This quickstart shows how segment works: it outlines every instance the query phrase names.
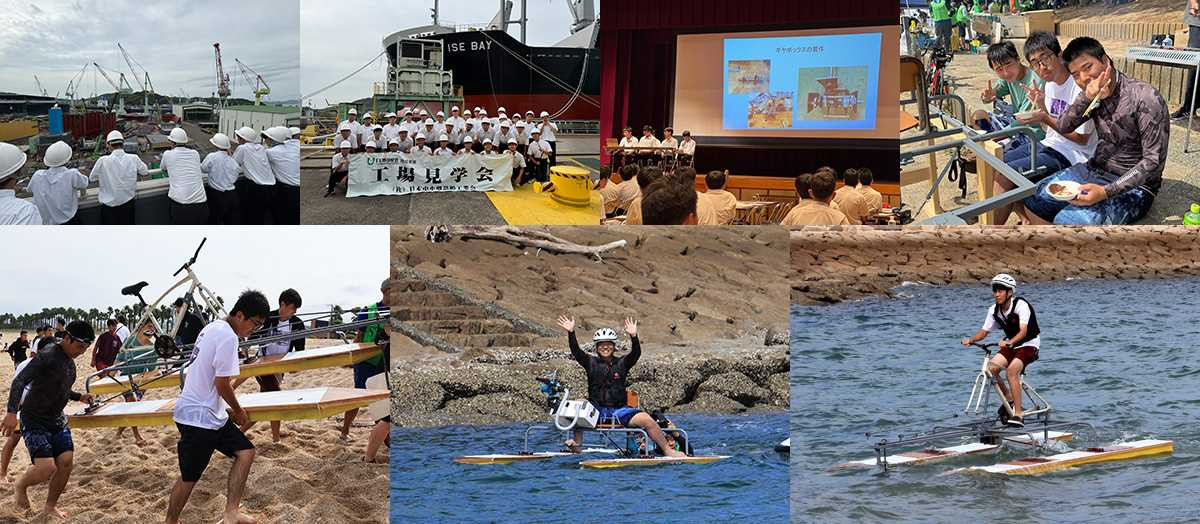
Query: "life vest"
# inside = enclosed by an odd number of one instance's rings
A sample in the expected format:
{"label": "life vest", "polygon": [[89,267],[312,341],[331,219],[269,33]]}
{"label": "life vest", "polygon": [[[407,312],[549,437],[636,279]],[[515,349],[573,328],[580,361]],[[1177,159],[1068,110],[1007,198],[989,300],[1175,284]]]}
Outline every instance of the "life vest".
{"label": "life vest", "polygon": [[[1020,297],[1014,297],[1012,310],[1008,315],[1004,315],[1000,306],[996,306],[993,316],[994,322],[1003,329],[1006,337],[1010,340],[1013,347],[1018,348],[1022,346],[1024,342],[1037,338],[1040,334],[1035,312],[1031,304],[1026,300]],[[1016,312],[1016,308],[1018,301],[1026,304],[1030,312],[1029,320],[1025,336],[1019,339],[1012,339],[1017,335],[1020,330],[1020,324],[1019,317]]]}
{"label": "life vest", "polygon": [[[364,343],[372,343],[376,342],[380,335],[382,328],[380,323],[371,324],[364,328],[361,340]],[[373,320],[378,318],[378,303],[373,303],[367,309],[367,320]],[[374,357],[370,358],[364,361],[377,366],[383,365],[383,355]]]}
{"label": "life vest", "polygon": [[588,371],[588,399],[597,406],[612,407],[625,407],[627,403],[626,391],[627,383],[627,369],[624,362],[624,358],[612,358],[607,362],[599,357],[593,356]]}

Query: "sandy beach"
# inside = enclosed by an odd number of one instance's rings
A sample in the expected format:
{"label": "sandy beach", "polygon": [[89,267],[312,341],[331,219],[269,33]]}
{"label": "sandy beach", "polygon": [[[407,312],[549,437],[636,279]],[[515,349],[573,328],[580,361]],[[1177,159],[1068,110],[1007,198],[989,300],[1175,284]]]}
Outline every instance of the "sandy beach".
{"label": "sandy beach", "polygon": [[987,282],[995,273],[1009,272],[1020,282],[1110,278],[1135,279],[1200,275],[1200,235],[1196,228],[1177,226],[1115,226],[1101,227],[1033,226],[870,228],[811,226],[791,232],[791,286],[793,303],[807,305],[833,303],[871,295],[886,295],[905,281],[938,284]]}
{"label": "sandy beach", "polygon": [[[262,522],[363,523],[387,522],[387,464],[366,464],[362,460],[370,427],[368,420],[360,416],[351,431],[349,444],[338,442],[340,419],[286,421],[282,423],[283,439],[278,445],[271,442],[269,423],[257,423],[248,435],[258,449],[247,483],[242,510]],[[67,488],[60,500],[59,509],[68,515],[68,522],[86,522],[94,524],[161,521],[166,512],[168,493],[178,474],[175,449],[179,434],[174,427],[141,428],[146,445],[138,447],[128,429],[119,441],[113,428],[72,430],[75,449],[74,468]],[[224,507],[227,475],[232,461],[216,453],[192,495],[181,519],[185,522],[217,522]],[[0,522],[34,522],[14,511],[12,482],[31,464],[23,442],[15,451],[8,478],[0,480]],[[351,370],[338,368],[304,371],[284,376],[283,389],[323,386],[353,387]],[[0,363],[0,384],[4,384],[5,400],[13,374],[12,360],[5,355]],[[77,391],[83,392],[83,379],[90,370],[90,352],[75,359],[78,372]],[[47,494],[46,483],[29,490],[32,507],[39,510]],[[168,398],[178,392],[173,389],[157,389],[148,391],[146,399]],[[258,392],[258,384],[252,379],[239,386],[238,393]],[[342,343],[336,340],[308,339],[308,348]],[[3,341],[11,343],[17,335],[5,331]]]}

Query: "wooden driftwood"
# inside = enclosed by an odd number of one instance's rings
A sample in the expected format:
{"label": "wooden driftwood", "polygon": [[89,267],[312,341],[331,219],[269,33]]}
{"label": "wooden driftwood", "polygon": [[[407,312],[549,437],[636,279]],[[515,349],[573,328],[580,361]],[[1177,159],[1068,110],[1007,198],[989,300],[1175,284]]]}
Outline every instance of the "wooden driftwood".
{"label": "wooden driftwood", "polygon": [[547,232],[511,226],[469,225],[434,225],[426,229],[426,239],[432,242],[446,242],[455,237],[498,241],[521,247],[532,247],[556,253],[567,254],[578,254],[595,257],[601,260],[600,254],[607,251],[624,247],[626,243],[625,239],[595,246],[582,245],[560,238]]}

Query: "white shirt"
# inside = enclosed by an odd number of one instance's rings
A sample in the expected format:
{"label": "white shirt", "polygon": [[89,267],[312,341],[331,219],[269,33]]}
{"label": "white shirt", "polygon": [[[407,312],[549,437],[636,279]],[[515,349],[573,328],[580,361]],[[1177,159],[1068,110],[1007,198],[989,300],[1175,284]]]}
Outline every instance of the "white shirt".
{"label": "white shirt", "polygon": [[[663,139],[660,144],[660,146],[665,147],[669,147],[674,150],[678,150],[678,141],[673,137]],[[667,155],[673,154],[675,151],[660,151],[660,154]]]}
{"label": "white shirt", "polygon": [[538,122],[538,129],[542,132],[541,139],[549,142],[556,142],[556,133],[558,129],[556,125],[550,121],[544,123]]}
{"label": "white shirt", "polygon": [[116,207],[126,203],[135,197],[138,175],[148,175],[148,166],[137,156],[128,154],[122,149],[113,150],[109,155],[98,158],[89,175],[90,181],[99,181],[99,202],[105,206]]}
{"label": "white shirt", "polygon": [[214,383],[215,377],[236,377],[239,373],[238,338],[229,323],[222,319],[210,323],[201,330],[185,371],[183,388],[175,404],[173,418],[176,423],[213,430],[220,429],[228,420],[227,405],[219,395]]}
{"label": "white shirt", "polygon": [[544,159],[548,158],[551,148],[548,142],[543,139],[542,140],[532,141],[528,144],[527,153],[530,157],[537,159]]}
{"label": "white shirt", "polygon": [[0,190],[0,225],[43,225],[42,218],[37,206],[23,199],[17,199],[14,190]]}
{"label": "white shirt", "polygon": [[460,116],[450,116],[446,121],[453,124],[456,129],[460,130],[464,129],[465,125],[465,119]]}
{"label": "white shirt", "polygon": [[[1093,156],[1098,142],[1098,133],[1094,133],[1094,123],[1089,119],[1073,131],[1077,133],[1090,135],[1087,145],[1082,145],[1068,139],[1053,129],[1045,127],[1045,135],[1042,144],[1053,149],[1061,154],[1073,164],[1085,163]],[[1052,118],[1057,120],[1082,92],[1075,82],[1072,76],[1068,75],[1066,82],[1062,85],[1052,82],[1046,82],[1044,89],[1047,109]]]}
{"label": "white shirt", "polygon": [[621,153],[628,153],[632,152],[631,149],[637,146],[638,142],[637,138],[631,136],[629,137],[624,137],[619,141],[619,146],[623,148],[630,148],[628,149],[623,149]]}
{"label": "white shirt", "polygon": [[224,151],[218,150],[207,155],[201,164],[201,172],[207,175],[207,185],[218,191],[229,191],[234,189],[239,172],[239,166],[232,156]]}
{"label": "white shirt", "polygon": [[68,169],[62,166],[36,171],[28,187],[34,196],[34,202],[41,215],[43,224],[54,225],[62,224],[74,218],[78,208],[78,191],[87,188],[89,180],[76,169]]}
{"label": "white shirt", "polygon": [[275,178],[278,182],[291,186],[300,186],[299,149],[292,147],[286,143],[273,146],[266,150],[270,166]]}
{"label": "white shirt", "polygon": [[694,156],[695,144],[696,144],[695,140],[685,140],[680,143],[678,148],[679,154],[690,155]]}
{"label": "white shirt", "polygon": [[414,154],[419,153],[423,153],[428,155],[432,155],[433,151],[427,145],[423,145],[417,146],[415,145],[410,148],[410,153]]}
{"label": "white shirt", "polygon": [[453,156],[454,152],[447,147],[439,147],[432,153],[436,156]]}
{"label": "white shirt", "polygon": [[407,138],[398,140],[399,151],[405,153],[409,153],[413,145],[413,140],[410,138]]}
{"label": "white shirt", "polygon": [[510,151],[506,150],[505,153],[510,155],[514,157],[513,161],[514,169],[526,167],[526,163],[523,155],[518,152],[514,151]]}
{"label": "white shirt", "polygon": [[500,146],[507,148],[508,139],[512,138],[515,139],[516,135],[515,131],[511,127],[508,132],[504,132],[498,129],[492,138],[494,144]]}
{"label": "white shirt", "polygon": [[[287,340],[265,345],[260,348],[260,354],[265,356],[274,355],[285,354],[289,351],[291,344],[291,340]],[[278,324],[273,330],[270,336],[289,334],[291,333],[291,324],[290,319],[285,320],[281,319]]]}
{"label": "white shirt", "polygon": [[[1019,324],[1023,324],[1028,325],[1031,315],[1030,309],[1024,300],[1018,301],[1014,298],[1010,301],[1012,304],[1004,315],[1006,317],[1014,312],[1014,307],[1019,320]],[[984,330],[990,332],[997,330],[1002,330],[1000,326],[995,323],[994,316],[996,306],[994,303],[989,309],[982,328]],[[1021,346],[1031,346],[1035,348],[1040,348],[1040,336],[1023,342],[1022,341]]]}
{"label": "white shirt", "polygon": [[660,141],[656,138],[652,136],[644,136],[638,140],[638,145],[641,147],[658,147],[661,145]]}
{"label": "white shirt", "polygon": [[275,177],[270,165],[265,148],[259,143],[244,143],[239,144],[233,155],[234,160],[240,165],[246,178],[259,185],[275,185]]}
{"label": "white shirt", "polygon": [[162,153],[161,167],[167,171],[169,182],[168,198],[180,204],[193,204],[206,202],[203,175],[201,168],[199,155],[197,151],[180,147],[176,147]]}
{"label": "white shirt", "polygon": [[331,166],[331,170],[337,171],[339,166],[343,161],[347,161],[347,170],[348,168],[348,164],[350,160],[349,155],[344,156],[339,152],[332,157]]}
{"label": "white shirt", "polygon": [[402,126],[398,124],[387,124],[383,126],[383,130],[382,135],[389,140],[399,137],[400,131],[402,128]]}
{"label": "white shirt", "polygon": [[129,328],[123,324],[118,323],[118,327],[115,333],[117,337],[121,340],[122,344],[130,334]]}
{"label": "white shirt", "polygon": [[348,124],[351,130],[351,142],[353,148],[357,148],[359,144],[359,139],[363,133],[362,124],[358,120],[352,121],[347,120],[342,123]]}

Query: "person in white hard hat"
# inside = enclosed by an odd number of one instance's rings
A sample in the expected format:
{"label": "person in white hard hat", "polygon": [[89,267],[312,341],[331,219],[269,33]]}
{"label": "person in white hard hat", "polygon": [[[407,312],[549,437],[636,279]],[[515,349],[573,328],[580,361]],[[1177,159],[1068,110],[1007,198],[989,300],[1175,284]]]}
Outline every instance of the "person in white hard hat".
{"label": "person in white hard hat", "polygon": [[[474,118],[470,118],[465,121],[463,132],[463,138],[464,148],[472,147],[474,152],[478,152],[478,149],[473,149],[479,145],[478,142],[480,139],[477,127],[476,126],[476,121]],[[466,139],[470,137],[472,141],[468,147]]]}
{"label": "person in white hard hat", "polygon": [[541,137],[541,130],[538,128],[534,128],[531,133],[531,139],[527,149],[527,160],[530,166],[529,170],[532,177],[542,182],[546,182],[549,180],[548,173],[550,155],[552,151],[551,145]]}
{"label": "person in white hard hat", "polygon": [[433,119],[427,118],[423,121],[423,126],[421,132],[428,138],[437,136],[441,134],[440,131],[437,131],[437,124]]}
{"label": "person in white hard hat", "polygon": [[376,142],[371,139],[367,139],[364,145],[366,153],[373,153],[377,152]]}
{"label": "person in white hard hat", "polygon": [[24,173],[24,167],[27,161],[27,155],[16,146],[5,142],[0,142],[0,225],[42,225],[42,221],[40,213],[35,204],[16,197],[16,188],[18,180]]}
{"label": "person in white hard hat", "polygon": [[98,158],[89,174],[89,180],[98,182],[101,224],[108,225],[135,225],[135,206],[136,186],[139,176],[147,176],[149,167],[136,155],[127,154],[124,150],[124,137],[119,131],[113,130],[105,138],[111,154]]}
{"label": "person in white hard hat", "polygon": [[392,153],[396,153],[400,152],[399,143],[398,139],[394,138],[388,140],[388,144],[387,151]]}
{"label": "person in white hard hat", "polygon": [[509,138],[507,142],[507,148],[504,153],[513,157],[513,173],[512,178],[515,187],[524,184],[524,173],[526,166],[526,162],[523,155],[518,150],[518,142],[516,138]]}
{"label": "person in white hard hat", "polygon": [[540,113],[541,121],[538,125],[538,129],[541,131],[542,139],[550,145],[549,166],[556,166],[556,134],[559,128],[550,119],[549,112],[543,111]]}
{"label": "person in white hard hat", "polygon": [[386,149],[386,146],[388,138],[383,135],[383,126],[377,124],[371,128],[371,135],[370,139],[375,143],[377,152]]}
{"label": "person in white hard hat", "polygon": [[269,146],[266,151],[270,167],[276,181],[271,198],[271,209],[275,225],[288,225],[299,224],[300,216],[300,181],[299,148],[290,146],[287,142],[290,133],[286,127],[279,126],[267,129],[263,134]]}
{"label": "person in white hard hat", "polygon": [[352,147],[349,141],[344,140],[339,143],[339,148],[337,153],[333,155],[332,159],[331,172],[325,197],[333,195],[338,185],[348,177],[349,170],[350,154]]}
{"label": "person in white hard hat", "polygon": [[48,225],[69,224],[80,224],[77,218],[79,191],[88,188],[89,180],[76,169],[69,169],[63,166],[72,158],[72,148],[64,142],[58,141],[47,148],[44,160],[49,169],[39,170],[35,172],[28,186],[29,191],[33,194],[35,203],[41,215],[43,223]]}
{"label": "person in white hard hat", "polygon": [[453,152],[449,146],[449,137],[444,133],[437,137],[439,145],[433,154],[436,156],[453,156]]}
{"label": "person in white hard hat", "polygon": [[207,222],[209,213],[200,158],[198,152],[185,146],[190,139],[182,127],[175,127],[168,136],[173,147],[162,154],[161,168],[167,173],[169,181],[168,195],[170,207],[170,222],[174,225],[202,225]]}
{"label": "person in white hard hat", "polygon": [[463,134],[462,130],[457,128],[455,123],[448,120],[445,124],[445,130],[444,134],[448,137],[449,142],[449,146],[452,151],[456,151],[460,149],[462,144]]}
{"label": "person in white hard hat", "polygon": [[302,131],[299,127],[289,127],[290,134],[290,138],[289,143],[294,143],[297,147],[299,146],[300,138]]}
{"label": "person in white hard hat", "polygon": [[413,141],[409,134],[407,129],[401,128],[399,131],[399,135],[396,139],[399,147],[399,152],[405,153],[409,153],[413,145]]}
{"label": "person in white hard hat", "polygon": [[354,108],[350,108],[347,113],[347,119],[339,123],[339,131],[343,124],[349,127],[351,137],[350,141],[354,150],[358,150],[362,137],[362,124],[357,119],[357,110]]}
{"label": "person in white hard hat", "polygon": [[494,142],[495,130],[491,126],[490,121],[485,118],[481,118],[479,121],[480,126],[477,132],[477,144],[479,144],[480,150],[479,152],[482,152],[482,140],[487,139]]}
{"label": "person in white hard hat", "polygon": [[243,176],[237,183],[240,213],[244,224],[259,225],[266,223],[276,180],[265,149],[261,142],[260,134],[250,127],[243,127],[234,132],[238,144],[233,154],[233,158],[241,168]]}
{"label": "person in white hard hat", "polygon": [[421,154],[432,155],[433,151],[430,147],[426,145],[426,136],[423,132],[416,135],[415,145],[410,149],[410,153],[415,154]]}
{"label": "person in white hard hat", "polygon": [[401,125],[402,128],[407,130],[410,138],[415,137],[416,133],[420,131],[420,123],[417,121],[416,116],[411,109],[406,109],[404,113],[404,119]]}
{"label": "person in white hard hat", "polygon": [[240,168],[230,152],[232,145],[230,138],[222,133],[216,133],[209,141],[217,150],[207,154],[201,164],[201,172],[206,175],[205,191],[209,209],[208,223],[214,225],[232,225],[240,223],[239,203],[236,186]]}
{"label": "person in white hard hat", "polygon": [[[1020,428],[1024,427],[1021,399],[1021,375],[1028,365],[1039,359],[1040,330],[1033,307],[1025,298],[1016,296],[1016,279],[1010,275],[1002,273],[992,279],[991,286],[994,302],[989,309],[983,325],[973,336],[961,340],[962,345],[968,347],[986,338],[991,331],[1000,330],[1004,334],[998,345],[1000,350],[988,363],[988,372],[995,380],[1006,400],[1011,400],[1011,415],[1005,405],[1001,405],[999,411],[1000,422],[1008,426]],[[1005,376],[1008,380],[1007,387],[1004,381]]]}
{"label": "person in white hard hat", "polygon": [[387,124],[383,126],[382,134],[387,140],[398,139],[402,127],[397,124],[397,117],[395,113],[387,113],[386,117],[388,122]]}
{"label": "person in white hard hat", "polygon": [[483,138],[482,143],[483,150],[479,153],[482,155],[494,155],[499,154],[494,149],[493,141],[489,138]]}
{"label": "person in white hard hat", "polygon": [[523,121],[514,122],[514,133],[518,146],[518,150],[522,155],[526,154],[529,138],[528,129],[527,124]]}
{"label": "person in white hard hat", "polygon": [[499,128],[493,136],[493,142],[506,148],[509,138],[515,138],[515,133],[512,129],[511,122],[506,119],[499,122]]}
{"label": "person in white hard hat", "polygon": [[463,147],[455,154],[462,156],[466,156],[478,154],[473,150],[474,144],[474,140],[472,136],[466,135],[463,139]]}
{"label": "person in white hard hat", "polygon": [[465,128],[465,122],[464,118],[460,115],[460,111],[458,106],[452,106],[450,111],[450,115],[447,119],[447,122],[452,122],[457,129],[461,130]]}

